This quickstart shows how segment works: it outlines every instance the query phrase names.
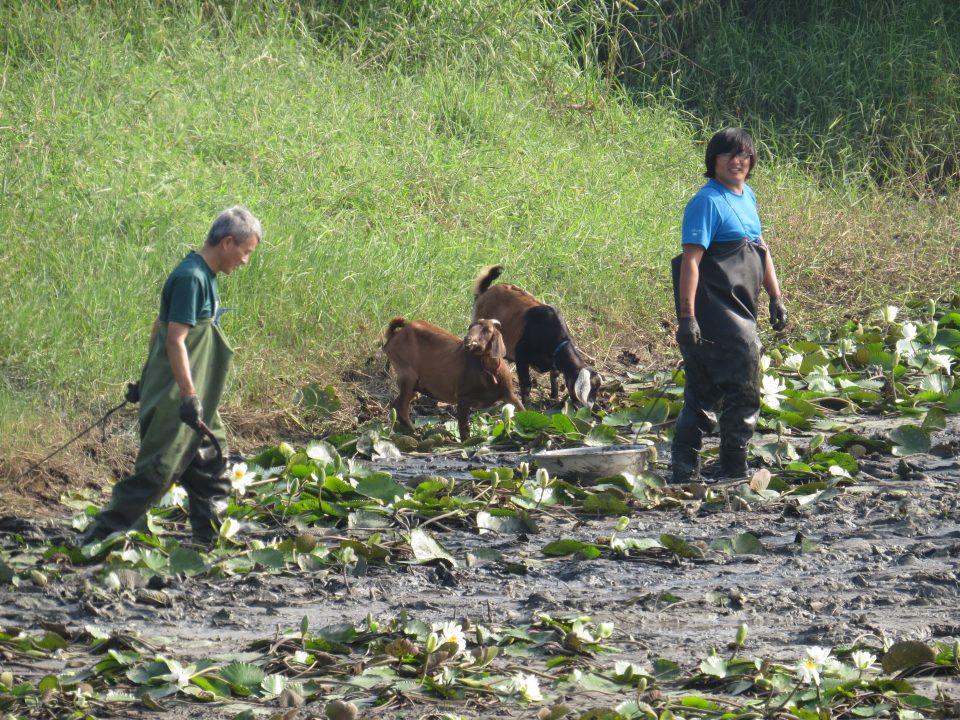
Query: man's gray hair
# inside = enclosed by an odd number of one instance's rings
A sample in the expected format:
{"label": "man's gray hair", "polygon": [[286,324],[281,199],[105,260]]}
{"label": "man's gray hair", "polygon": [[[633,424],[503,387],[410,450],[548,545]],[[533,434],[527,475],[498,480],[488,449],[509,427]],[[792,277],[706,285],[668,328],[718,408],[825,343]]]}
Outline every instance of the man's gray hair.
{"label": "man's gray hair", "polygon": [[260,241],[263,237],[261,223],[249,210],[239,204],[222,211],[214,221],[209,231],[206,242],[206,246],[217,246],[222,239],[228,236],[233,236],[235,240],[242,243],[255,234]]}

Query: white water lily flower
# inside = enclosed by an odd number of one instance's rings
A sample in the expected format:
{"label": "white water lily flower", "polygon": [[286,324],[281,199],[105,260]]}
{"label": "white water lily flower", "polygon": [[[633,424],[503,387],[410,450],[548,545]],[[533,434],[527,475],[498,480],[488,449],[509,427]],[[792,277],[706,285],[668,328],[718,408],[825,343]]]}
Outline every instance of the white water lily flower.
{"label": "white water lily flower", "polygon": [[783,364],[786,368],[799,371],[804,359],[802,354],[791,354],[784,359]]}
{"label": "white water lily flower", "polygon": [[453,653],[454,656],[463,652],[466,648],[466,639],[462,627],[457,622],[448,622],[443,624],[435,624],[432,629],[438,632],[440,645],[451,643],[455,644],[456,648]]}
{"label": "white water lily flower", "polygon": [[851,653],[851,661],[856,669],[863,672],[869,669],[876,662],[877,656],[867,651],[862,651],[858,650]]}
{"label": "white water lily flower", "polygon": [[594,637],[586,628],[582,620],[575,620],[571,627],[571,633],[576,637],[583,642],[590,643],[596,642]]}
{"label": "white water lily flower", "polygon": [[543,699],[539,686],[538,677],[522,673],[517,673],[512,680],[510,687],[511,692],[518,694],[523,701],[528,702],[541,702]]}
{"label": "white water lily flower", "polygon": [[899,307],[891,305],[889,305],[881,309],[881,316],[884,322],[889,323],[895,322],[899,312]]}
{"label": "white water lily flower", "polygon": [[903,325],[901,329],[901,333],[904,340],[911,341],[915,339],[917,335],[917,325],[908,322]]}
{"label": "white water lily flower", "polygon": [[240,523],[232,517],[227,517],[220,526],[219,536],[224,539],[230,539],[240,531]]}
{"label": "white water lily flower", "polygon": [[845,469],[838,465],[831,465],[828,470],[829,474],[834,477],[841,477],[850,479],[851,477],[850,473]]}
{"label": "white water lily flower", "polygon": [[856,344],[852,338],[845,337],[837,340],[837,350],[840,355],[851,355],[855,353],[856,349]]}
{"label": "white water lily flower", "polygon": [[119,592],[121,588],[121,582],[116,572],[111,571],[104,577],[104,585],[106,589],[115,592]]}
{"label": "white water lily flower", "polygon": [[514,405],[510,403],[507,403],[503,405],[501,412],[502,419],[505,424],[509,424],[513,418],[515,414],[516,409]]}
{"label": "white water lily flower", "polygon": [[772,409],[778,409],[780,406],[780,400],[787,397],[781,393],[786,389],[786,384],[775,376],[769,375],[763,375],[761,381],[761,387],[760,389],[763,402]]}
{"label": "white water lily flower", "polygon": [[820,682],[819,669],[818,664],[811,658],[807,657],[799,662],[796,669],[798,679],[805,684],[814,684],[819,686]]}
{"label": "white water lily flower", "polygon": [[811,646],[806,649],[807,657],[813,660],[819,667],[823,667],[831,658],[831,649],[817,646]]}
{"label": "white water lily flower", "polygon": [[161,498],[157,504],[161,507],[182,507],[187,497],[187,492],[179,484],[174,484]]}
{"label": "white water lily flower", "polygon": [[255,473],[248,471],[248,465],[245,463],[236,463],[231,470],[231,483],[232,487],[240,496],[244,495],[248,487],[255,478]]}
{"label": "white water lily flower", "polygon": [[938,368],[942,368],[949,375],[951,371],[953,360],[949,355],[931,353],[928,357],[928,362]]}
{"label": "white water lily flower", "polygon": [[769,369],[771,365],[771,359],[769,355],[763,354],[760,359],[760,365],[761,373],[766,373]]}
{"label": "white water lily flower", "polygon": [[550,483],[550,478],[549,474],[547,470],[543,468],[538,468],[536,475],[536,480],[537,484],[541,487],[547,487]]}

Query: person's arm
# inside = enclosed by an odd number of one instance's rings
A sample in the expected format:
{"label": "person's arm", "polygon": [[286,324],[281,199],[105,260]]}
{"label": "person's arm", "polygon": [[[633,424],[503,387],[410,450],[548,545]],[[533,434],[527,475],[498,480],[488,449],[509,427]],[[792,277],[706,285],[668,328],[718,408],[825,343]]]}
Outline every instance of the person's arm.
{"label": "person's arm", "polygon": [[769,248],[761,236],[759,239],[759,244],[765,251],[765,260],[764,267],[763,286],[769,297],[772,299],[781,297],[781,293],[771,253]]}
{"label": "person's arm", "polygon": [[150,352],[151,352],[159,332],[160,326],[160,321],[159,316],[155,321],[152,327],[149,340],[148,347],[148,356]]}
{"label": "person's arm", "polygon": [[760,245],[765,251],[763,286],[769,297],[769,315],[772,328],[777,331],[781,331],[786,327],[788,316],[782,297],[771,253],[768,247],[761,236],[759,240]]}
{"label": "person's arm", "polygon": [[699,265],[704,253],[704,247],[694,244],[684,244],[680,268],[679,289],[679,312],[680,318],[689,317],[694,317],[696,292],[699,284]]}
{"label": "person's arm", "polygon": [[196,395],[196,390],[193,383],[188,354],[185,343],[185,339],[190,329],[190,326],[172,321],[168,323],[166,342],[166,349],[171,370],[179,388],[182,398]]}

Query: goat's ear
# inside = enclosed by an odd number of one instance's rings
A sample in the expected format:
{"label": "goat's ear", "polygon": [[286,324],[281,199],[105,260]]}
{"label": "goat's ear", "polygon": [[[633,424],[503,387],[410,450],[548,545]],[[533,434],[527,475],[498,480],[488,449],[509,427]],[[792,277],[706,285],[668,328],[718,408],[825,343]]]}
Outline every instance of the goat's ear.
{"label": "goat's ear", "polygon": [[590,397],[592,388],[591,383],[591,374],[589,369],[582,367],[578,374],[574,387],[574,394],[583,406],[590,408],[593,403]]}
{"label": "goat's ear", "polygon": [[495,359],[501,359],[505,357],[506,353],[505,344],[502,335],[499,331],[491,333],[492,337],[488,347],[488,351],[490,356]]}

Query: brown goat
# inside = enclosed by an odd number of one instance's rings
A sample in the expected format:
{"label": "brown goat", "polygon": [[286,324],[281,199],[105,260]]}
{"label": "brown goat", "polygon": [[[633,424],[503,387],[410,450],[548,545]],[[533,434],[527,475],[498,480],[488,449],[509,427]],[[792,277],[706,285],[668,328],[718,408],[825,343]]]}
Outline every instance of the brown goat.
{"label": "brown goat", "polygon": [[399,394],[390,404],[396,411],[398,420],[403,426],[413,429],[409,414],[410,404],[416,392],[421,392],[441,401],[456,404],[458,425],[461,442],[469,438],[469,416],[472,408],[489,406],[500,400],[511,402],[521,411],[524,407],[513,389],[511,369],[504,360],[505,348],[497,320],[480,319],[473,322],[462,340],[446,330],[425,321],[408,321],[398,317],[391,321],[384,335],[383,349],[397,376]]}
{"label": "brown goat", "polygon": [[550,373],[550,397],[556,400],[558,396],[558,375],[562,373],[570,396],[585,406],[591,407],[601,383],[601,376],[583,361],[573,343],[564,319],[556,308],[541,302],[531,294],[512,284],[502,283],[490,286],[502,272],[502,266],[491,266],[482,270],[475,283],[473,317],[495,318],[500,321],[507,358],[516,363],[522,400],[527,401],[531,390],[530,368]]}

